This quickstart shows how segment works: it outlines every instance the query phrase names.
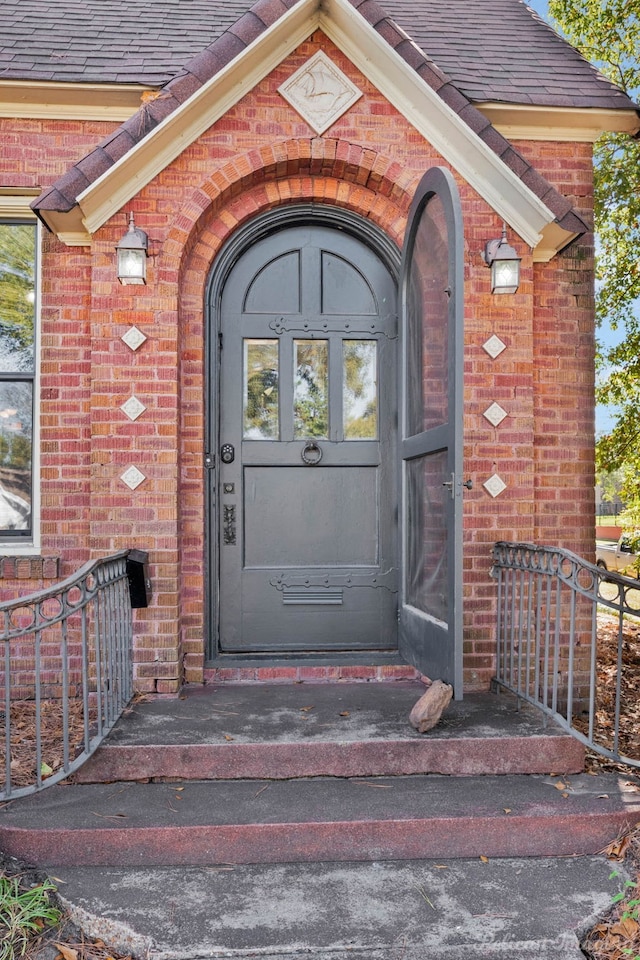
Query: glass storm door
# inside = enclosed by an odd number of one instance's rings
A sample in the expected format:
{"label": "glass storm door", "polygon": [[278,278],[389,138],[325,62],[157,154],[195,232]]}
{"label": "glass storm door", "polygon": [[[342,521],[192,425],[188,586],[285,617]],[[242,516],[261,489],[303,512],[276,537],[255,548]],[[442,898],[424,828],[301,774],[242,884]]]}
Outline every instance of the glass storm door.
{"label": "glass storm door", "polygon": [[258,240],[237,259],[223,287],[221,302],[219,433],[217,519],[220,580],[219,645],[222,652],[380,651],[397,649],[397,456],[396,437],[397,377],[396,284],[388,269],[367,245],[345,232],[319,225],[295,225]]}
{"label": "glass storm door", "polygon": [[462,400],[463,326],[462,293],[463,268],[461,211],[456,184],[448,170],[437,167],[427,172],[418,187],[409,215],[401,273],[403,360],[403,438],[400,445],[403,479],[403,579],[400,612],[400,653],[431,679],[442,679],[453,685],[456,698],[462,698]]}

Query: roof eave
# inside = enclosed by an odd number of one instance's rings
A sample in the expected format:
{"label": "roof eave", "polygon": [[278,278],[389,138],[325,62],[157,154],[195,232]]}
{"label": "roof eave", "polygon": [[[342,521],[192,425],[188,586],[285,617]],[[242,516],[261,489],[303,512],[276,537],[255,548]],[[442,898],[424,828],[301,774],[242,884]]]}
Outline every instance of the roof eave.
{"label": "roof eave", "polygon": [[89,83],[0,79],[0,117],[26,119],[102,120],[120,123],[133,115],[139,108],[143,94],[153,88],[141,84]]}
{"label": "roof eave", "polygon": [[475,103],[476,108],[486,117],[497,130],[510,140],[549,140],[569,142],[595,142],[603,133],[624,133],[634,137],[640,130],[640,112],[626,108],[615,109],[598,107],[590,108],[561,107],[493,102]]}
{"label": "roof eave", "polygon": [[564,230],[552,211],[460,116],[347,0],[300,0],[255,39],[77,196],[78,207],[62,213],[40,209],[40,216],[61,237],[73,238],[74,244],[92,234],[285,58],[319,26],[384,95],[531,248],[537,248],[550,224],[555,222],[559,239],[554,248],[561,249],[575,237],[574,230]]}

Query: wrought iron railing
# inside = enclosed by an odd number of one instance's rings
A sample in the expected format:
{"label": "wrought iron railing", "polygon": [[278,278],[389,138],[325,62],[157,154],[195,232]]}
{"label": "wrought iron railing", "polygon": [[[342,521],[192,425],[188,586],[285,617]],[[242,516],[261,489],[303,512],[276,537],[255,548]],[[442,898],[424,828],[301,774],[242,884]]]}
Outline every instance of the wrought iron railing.
{"label": "wrought iron railing", "polygon": [[97,749],[132,697],[132,621],[127,562],[128,550],[110,557],[85,564],[76,574],[50,588],[0,605],[0,680],[0,751],[5,750],[0,765],[0,799],[13,799],[39,790],[70,775]]}
{"label": "wrought iron railing", "polygon": [[638,695],[634,665],[636,654],[629,636],[629,617],[640,617],[640,581],[598,568],[569,551],[523,543],[499,542],[494,545],[492,575],[498,583],[497,625],[497,683],[552,717],[591,750],[614,761],[640,768],[640,746],[634,757],[628,751],[623,721],[626,708],[634,709]]}

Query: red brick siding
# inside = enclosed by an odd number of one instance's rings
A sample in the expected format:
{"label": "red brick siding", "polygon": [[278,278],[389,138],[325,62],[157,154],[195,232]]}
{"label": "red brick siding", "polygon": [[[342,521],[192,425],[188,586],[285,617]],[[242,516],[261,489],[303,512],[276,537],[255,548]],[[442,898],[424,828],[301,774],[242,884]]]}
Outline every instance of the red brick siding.
{"label": "red brick siding", "polygon": [[[133,546],[149,550],[154,593],[152,607],[136,612],[135,681],[140,691],[175,692],[182,680],[202,680],[204,624],[204,305],[206,282],[217,252],[238,226],[260,212],[287,203],[315,201],[343,207],[372,219],[400,246],[412,193],[424,169],[443,160],[328,40],[318,32],[127,204],[152,240],[147,287],[121,287],[115,279],[113,247],[127,226],[123,209],[96,234],[92,250],[64,248],[51,238],[47,243],[43,392],[43,554],[60,552],[66,573],[86,557]],[[515,296],[491,296],[488,271],[480,256],[487,239],[500,235],[501,221],[473,189],[459,179],[465,227],[465,475],[474,479],[474,489],[465,495],[465,682],[469,688],[486,688],[493,671],[495,585],[488,577],[491,545],[496,539],[549,539],[586,548],[590,518],[583,508],[591,496],[592,326],[592,305],[586,291],[592,263],[567,254],[548,265],[533,265],[529,249],[510,231],[509,239],[523,255],[521,288]],[[317,138],[276,92],[279,84],[321,47],[365,93],[361,100],[324,135]],[[586,149],[570,144],[518,144],[548,178],[590,207],[590,175]],[[119,339],[133,322],[150,338],[135,354]],[[119,478],[132,462],[148,477],[133,494]],[[134,424],[119,409],[133,393],[148,407]],[[496,470],[509,486],[493,501],[481,485]],[[507,409],[508,417],[495,429],[482,415],[494,400]],[[498,360],[490,360],[481,345],[494,333],[508,346]],[[557,404],[558,383],[571,385],[561,406]],[[46,166],[47,145],[43,139],[39,161]]]}

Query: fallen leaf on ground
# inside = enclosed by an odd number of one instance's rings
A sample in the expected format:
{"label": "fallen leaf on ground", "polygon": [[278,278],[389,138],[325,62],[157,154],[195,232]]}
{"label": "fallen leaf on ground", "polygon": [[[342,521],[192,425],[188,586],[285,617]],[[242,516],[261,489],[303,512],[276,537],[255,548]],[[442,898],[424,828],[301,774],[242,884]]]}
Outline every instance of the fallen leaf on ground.
{"label": "fallen leaf on ground", "polygon": [[78,951],[67,946],[63,944],[55,942],[55,946],[64,959],[65,960],[78,960]]}
{"label": "fallen leaf on ground", "polygon": [[604,848],[603,853],[608,859],[616,861],[623,861],[630,842],[630,834],[623,835],[625,836],[617,838]]}
{"label": "fallen leaf on ground", "polygon": [[623,918],[611,927],[611,932],[612,934],[621,936],[629,940],[636,936],[640,927],[637,921],[631,917]]}

